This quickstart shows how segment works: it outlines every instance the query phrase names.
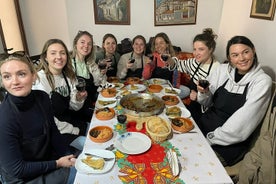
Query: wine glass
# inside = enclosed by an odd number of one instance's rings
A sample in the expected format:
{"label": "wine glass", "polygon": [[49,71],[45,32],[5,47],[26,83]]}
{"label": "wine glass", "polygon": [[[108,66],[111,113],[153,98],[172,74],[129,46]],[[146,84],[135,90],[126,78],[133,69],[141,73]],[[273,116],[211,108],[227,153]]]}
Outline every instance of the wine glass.
{"label": "wine glass", "polygon": [[81,78],[77,78],[76,89],[81,92],[85,91],[86,89],[86,84],[85,79]]}
{"label": "wine glass", "polygon": [[210,85],[209,81],[201,77],[199,77],[198,80],[199,86],[200,86],[205,89]]}
{"label": "wine glass", "polygon": [[107,64],[108,68],[106,69],[110,70],[113,70],[113,67],[111,66],[112,62],[112,58],[108,57],[106,58],[105,59],[105,60]]}
{"label": "wine glass", "polygon": [[99,69],[101,70],[105,70],[107,68],[107,64],[106,60],[102,59],[103,60],[99,60],[98,65]]}
{"label": "wine glass", "polygon": [[135,62],[135,58],[131,57],[129,60],[129,63],[134,63]]}

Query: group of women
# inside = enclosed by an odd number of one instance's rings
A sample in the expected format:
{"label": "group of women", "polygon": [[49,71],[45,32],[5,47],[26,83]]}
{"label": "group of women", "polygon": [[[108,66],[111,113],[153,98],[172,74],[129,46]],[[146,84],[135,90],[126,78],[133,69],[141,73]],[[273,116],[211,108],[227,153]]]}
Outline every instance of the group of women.
{"label": "group of women", "polygon": [[[67,183],[72,183],[76,172],[74,168],[75,157],[72,153],[82,149],[89,124],[93,111],[93,104],[97,97],[97,88],[106,83],[109,76],[116,76],[123,80],[129,77],[138,77],[144,80],[152,78],[161,78],[172,82],[174,71],[184,72],[189,74],[191,78],[188,86],[180,86],[182,97],[189,96],[192,102],[188,107],[206,138],[224,165],[233,165],[241,159],[248,150],[248,143],[264,115],[270,99],[272,79],[261,69],[253,43],[246,36],[235,36],[228,41],[226,50],[228,63],[222,64],[215,59],[214,54],[216,44],[215,40],[217,36],[209,27],[201,33],[195,36],[193,42],[193,52],[194,58],[183,60],[177,58],[171,42],[167,34],[159,33],[154,37],[151,47],[152,54],[145,56],[146,42],[144,36],[138,35],[132,41],[133,51],[121,55],[116,51],[117,43],[116,36],[107,33],[103,38],[102,49],[98,50],[93,44],[93,37],[88,31],[79,31],[74,39],[72,52],[69,52],[65,44],[60,39],[51,39],[46,42],[42,50],[40,63],[36,70],[27,56],[22,52],[1,54],[0,63],[1,84],[6,89],[7,93],[0,107],[0,173],[2,181],[9,183],[22,181],[32,183],[40,181],[53,181],[53,175],[56,181],[65,179]],[[86,83],[86,90],[77,90],[76,86],[79,79],[84,79]],[[200,79],[207,79],[210,84],[205,88],[199,85]],[[100,63],[105,65],[100,68]]]}

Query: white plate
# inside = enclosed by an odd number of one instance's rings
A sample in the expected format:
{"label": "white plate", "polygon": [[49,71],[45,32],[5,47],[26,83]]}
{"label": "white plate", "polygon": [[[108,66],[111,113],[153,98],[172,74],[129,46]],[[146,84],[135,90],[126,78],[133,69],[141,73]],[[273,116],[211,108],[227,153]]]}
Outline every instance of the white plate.
{"label": "white plate", "polygon": [[[96,109],[97,108],[101,108],[105,107],[114,108],[116,105],[116,99],[107,100],[105,99],[98,99],[95,104]],[[99,101],[99,100],[104,101],[114,101],[114,103],[106,105],[105,106],[100,104]]]}
{"label": "white plate", "polygon": [[164,94],[165,93],[167,95],[176,95],[180,94],[181,90],[176,88],[173,88],[174,91],[175,89],[176,94],[172,93],[166,93],[165,89],[166,91],[166,89],[171,90],[171,88],[170,87],[166,87],[162,90]]}
{"label": "white plate", "polygon": [[[180,107],[176,106],[181,109],[181,116],[180,117],[188,118],[191,117],[191,113],[190,112],[187,108]],[[175,107],[173,106],[169,106],[171,107],[167,107],[170,108]]]}
{"label": "white plate", "polygon": [[150,138],[146,135],[142,133],[136,132],[128,132],[118,136],[114,144],[116,148],[120,150],[121,152],[129,154],[139,154],[144,152],[148,150],[151,146],[151,142]]}
{"label": "white plate", "polygon": [[122,88],[123,86],[124,88],[124,84],[122,83],[114,83],[115,88],[118,90]]}
{"label": "white plate", "polygon": [[[75,164],[75,168],[76,168],[78,172],[86,174],[99,174],[108,172],[113,166],[115,162],[115,158],[115,156],[113,152],[111,151],[100,149],[89,149],[87,150],[82,152],[78,157]],[[82,162],[81,159],[85,159],[87,156],[83,153],[89,153],[94,154],[92,153],[108,158],[114,158],[114,159],[113,159],[109,161],[105,161],[105,164],[102,170],[96,170]],[[95,158],[99,159],[96,157],[95,157]]]}
{"label": "white plate", "polygon": [[153,78],[149,79],[149,82],[152,84],[156,84],[163,85],[167,83],[168,82],[164,79],[158,78]]}
{"label": "white plate", "polygon": [[126,89],[131,91],[134,92],[141,92],[146,90],[146,86],[141,84],[133,84],[136,88],[137,86],[137,89],[133,90],[131,88],[132,85],[128,85],[127,84]]}

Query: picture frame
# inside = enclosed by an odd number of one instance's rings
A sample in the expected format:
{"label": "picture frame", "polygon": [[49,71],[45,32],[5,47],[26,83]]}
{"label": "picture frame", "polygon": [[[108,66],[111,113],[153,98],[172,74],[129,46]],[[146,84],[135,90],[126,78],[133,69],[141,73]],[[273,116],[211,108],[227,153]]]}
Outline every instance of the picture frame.
{"label": "picture frame", "polygon": [[155,0],[154,3],[154,22],[155,26],[159,26],[180,25],[187,25],[196,24],[197,8],[198,0],[189,0],[185,1],[173,0]]}
{"label": "picture frame", "polygon": [[94,8],[94,12],[95,24],[105,24],[124,25],[130,25],[130,0],[117,0],[107,1],[97,0],[93,0]]}
{"label": "picture frame", "polygon": [[251,18],[256,18],[261,19],[272,20],[274,19],[275,9],[275,2],[276,0],[252,0],[251,10],[250,15]]}

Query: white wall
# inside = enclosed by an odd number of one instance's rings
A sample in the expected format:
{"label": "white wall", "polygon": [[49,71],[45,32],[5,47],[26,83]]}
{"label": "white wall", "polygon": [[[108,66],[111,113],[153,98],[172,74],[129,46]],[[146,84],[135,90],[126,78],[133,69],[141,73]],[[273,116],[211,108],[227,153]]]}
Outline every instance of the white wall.
{"label": "white wall", "polygon": [[217,55],[220,59],[220,62],[224,60],[221,58],[226,58],[225,54],[225,50],[227,42],[232,36],[237,35],[244,35],[248,37],[254,43],[257,53],[258,58],[260,63],[264,69],[273,79],[275,82],[276,65],[274,53],[276,52],[275,46],[274,45],[276,42],[275,32],[276,28],[276,16],[273,21],[271,21],[262,19],[250,18],[251,4],[253,0],[224,0],[223,8],[219,30],[219,36],[218,43],[216,51]]}
{"label": "white wall", "polygon": [[131,25],[103,25],[95,24],[94,17],[93,0],[61,0],[57,1],[53,0],[25,0],[20,2],[22,13],[23,21],[25,28],[30,54],[35,55],[40,53],[43,45],[46,40],[54,37],[62,39],[67,45],[70,50],[73,39],[78,30],[86,30],[93,34],[95,44],[101,45],[103,35],[109,32],[113,33],[119,41],[126,37],[132,38],[138,34],[142,34],[147,39],[159,32],[166,32],[169,36],[173,44],[181,47],[183,51],[192,51],[192,40],[195,35],[202,32],[203,28],[210,27],[218,34],[217,47],[215,54],[220,61],[225,61],[225,49],[227,41],[234,35],[244,35],[249,37],[255,44],[260,63],[264,66],[266,70],[272,77],[275,81],[276,66],[273,55],[273,43],[276,43],[276,37],[274,37],[272,32],[275,32],[276,26],[276,16],[274,21],[251,18],[249,18],[252,0],[198,0],[197,23],[193,25],[161,26],[154,27],[154,0],[130,0],[131,14]]}

